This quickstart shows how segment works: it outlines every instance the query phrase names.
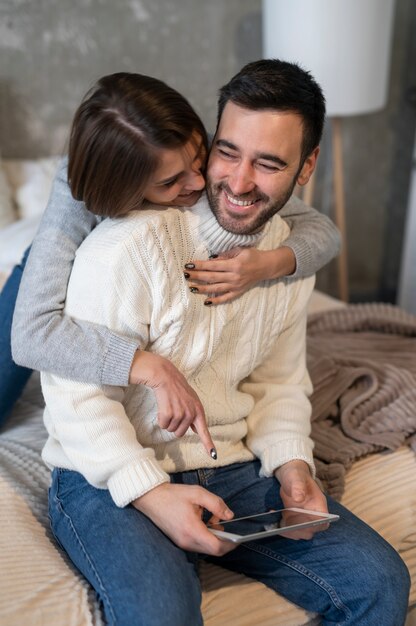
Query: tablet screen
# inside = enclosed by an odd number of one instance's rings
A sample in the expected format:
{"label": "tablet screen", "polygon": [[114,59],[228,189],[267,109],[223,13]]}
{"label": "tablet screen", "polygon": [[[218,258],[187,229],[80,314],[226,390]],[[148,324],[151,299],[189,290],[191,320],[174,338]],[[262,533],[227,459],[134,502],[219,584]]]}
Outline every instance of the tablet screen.
{"label": "tablet screen", "polygon": [[316,523],[320,521],[323,523],[328,523],[328,514],[309,512],[293,509],[280,509],[282,510],[273,511],[227,521],[223,521],[218,524],[212,524],[209,526],[213,529],[227,532],[242,536],[250,535],[261,532],[287,528],[303,524]]}

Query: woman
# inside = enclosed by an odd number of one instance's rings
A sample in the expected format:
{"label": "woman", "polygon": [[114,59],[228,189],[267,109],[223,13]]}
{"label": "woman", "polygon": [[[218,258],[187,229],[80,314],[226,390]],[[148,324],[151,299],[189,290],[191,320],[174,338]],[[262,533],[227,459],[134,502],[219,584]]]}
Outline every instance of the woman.
{"label": "woman", "polygon": [[[180,374],[171,377],[172,388],[161,387],[158,375],[167,364],[154,361],[150,373],[143,362],[145,356],[136,342],[127,340],[100,326],[80,321],[75,324],[63,311],[68,281],[76,250],[88,234],[108,213],[105,190],[85,200],[88,206],[74,198],[80,197],[84,180],[72,180],[64,159],[55,179],[50,200],[33,243],[16,306],[13,330],[13,358],[22,368],[12,362],[10,347],[10,331],[13,312],[24,264],[14,270],[1,295],[0,308],[3,347],[0,358],[0,423],[5,420],[34,368],[97,384],[120,385],[152,381],[158,391],[161,425],[174,429],[186,412],[187,419],[182,426],[202,411]],[[103,108],[103,128],[111,119],[119,121],[119,131],[142,137],[141,152],[136,152],[135,170],[130,161],[121,162],[113,148],[100,165],[109,175],[116,171],[119,190],[119,204],[127,211],[149,201],[164,205],[192,206],[204,188],[203,172],[207,147],[206,133],[201,121],[187,101],[175,91],[156,79],[135,74],[116,74],[100,79],[77,113],[79,119]],[[261,280],[292,274],[297,277],[313,274],[337,253],[339,245],[338,234],[331,221],[298,201],[295,213],[280,213],[289,223],[293,234],[278,250],[260,251],[253,248],[237,249],[217,259],[193,263],[194,268],[183,268],[194,296],[214,293],[207,303],[215,305],[234,298]],[[154,186],[147,185],[156,161],[145,150],[149,148],[169,148],[173,161]],[[132,176],[137,180],[137,192],[134,198],[124,198],[122,182]],[[83,349],[83,367],[79,368],[76,346]],[[129,109],[133,102],[139,115],[132,118]],[[102,134],[97,126],[95,130],[99,142]],[[178,397],[182,398],[177,407],[172,406]],[[71,140],[73,147],[78,138],[73,134]],[[179,169],[174,159],[178,149]],[[69,176],[72,194],[68,185]]]}

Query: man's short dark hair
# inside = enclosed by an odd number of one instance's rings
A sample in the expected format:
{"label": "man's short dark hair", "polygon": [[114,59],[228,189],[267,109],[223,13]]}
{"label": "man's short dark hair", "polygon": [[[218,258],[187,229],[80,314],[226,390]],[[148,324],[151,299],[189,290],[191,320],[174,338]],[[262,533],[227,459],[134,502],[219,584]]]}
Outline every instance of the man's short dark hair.
{"label": "man's short dark hair", "polygon": [[304,130],[303,134],[302,161],[319,145],[322,135],[325,118],[325,99],[321,88],[308,71],[304,70],[297,64],[275,59],[267,59],[248,63],[225,85],[219,90],[218,113],[218,124],[228,100],[242,107],[254,110],[271,109],[283,111],[293,111],[302,117]]}

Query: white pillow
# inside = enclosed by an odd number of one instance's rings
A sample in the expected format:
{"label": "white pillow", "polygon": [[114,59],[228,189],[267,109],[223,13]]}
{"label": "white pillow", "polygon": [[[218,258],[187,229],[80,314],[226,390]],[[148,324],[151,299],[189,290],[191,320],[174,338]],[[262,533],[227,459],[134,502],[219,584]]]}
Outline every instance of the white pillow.
{"label": "white pillow", "polygon": [[32,217],[15,221],[0,230],[0,272],[8,275],[15,265],[19,264],[27,247],[31,244],[38,228],[40,221],[40,216],[32,216]]}
{"label": "white pillow", "polygon": [[3,169],[3,164],[0,157],[0,229],[16,220],[17,219],[17,215],[14,208],[12,200],[12,193],[7,179],[5,173]]}
{"label": "white pillow", "polygon": [[4,160],[3,166],[8,178],[18,211],[18,217],[23,218],[30,218],[41,215],[45,209],[48,201],[54,176],[61,157],[49,157],[45,158],[28,160]]}

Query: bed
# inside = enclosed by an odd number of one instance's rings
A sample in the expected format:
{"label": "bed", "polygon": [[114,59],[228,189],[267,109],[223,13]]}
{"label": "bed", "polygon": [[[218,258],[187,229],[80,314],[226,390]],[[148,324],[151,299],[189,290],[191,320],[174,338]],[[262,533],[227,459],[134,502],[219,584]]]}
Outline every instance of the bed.
{"label": "bed", "polygon": [[[416,320],[393,307],[346,307],[336,300],[315,291],[310,305],[309,352],[312,370],[318,384],[315,399],[314,430],[320,475],[328,490],[379,532],[400,552],[410,571],[412,580],[407,626],[416,626],[416,513],[415,404],[411,402],[416,385],[411,389],[393,388],[386,407],[386,384],[396,380],[401,366],[390,348],[389,367],[371,367],[380,356],[378,349],[373,353],[367,337],[375,330],[367,325],[375,319],[376,332],[388,334],[400,327],[400,352],[408,356],[407,387],[416,381],[416,349],[412,355],[416,332]],[[43,404],[38,375],[34,373],[8,423],[0,433],[0,555],[0,626],[100,626],[103,622],[94,594],[84,579],[77,573],[52,538],[47,519],[47,494],[49,472],[42,462],[40,454],[46,435],[42,422]],[[318,618],[299,609],[256,582],[210,565],[202,565],[201,570],[204,621],[207,626],[298,626],[319,624]],[[42,159],[34,161],[2,161],[0,171],[0,288],[32,239],[48,196],[57,159]],[[357,355],[346,351],[344,331],[359,336],[366,358],[353,369]],[[333,427],[337,406],[345,416],[343,428]],[[357,405],[366,407],[365,417],[358,420]],[[384,424],[393,417],[400,427],[391,428]],[[334,361],[332,352],[342,352],[344,361]],[[321,338],[325,335],[328,345],[326,354]],[[380,404],[378,390],[385,399]]]}

